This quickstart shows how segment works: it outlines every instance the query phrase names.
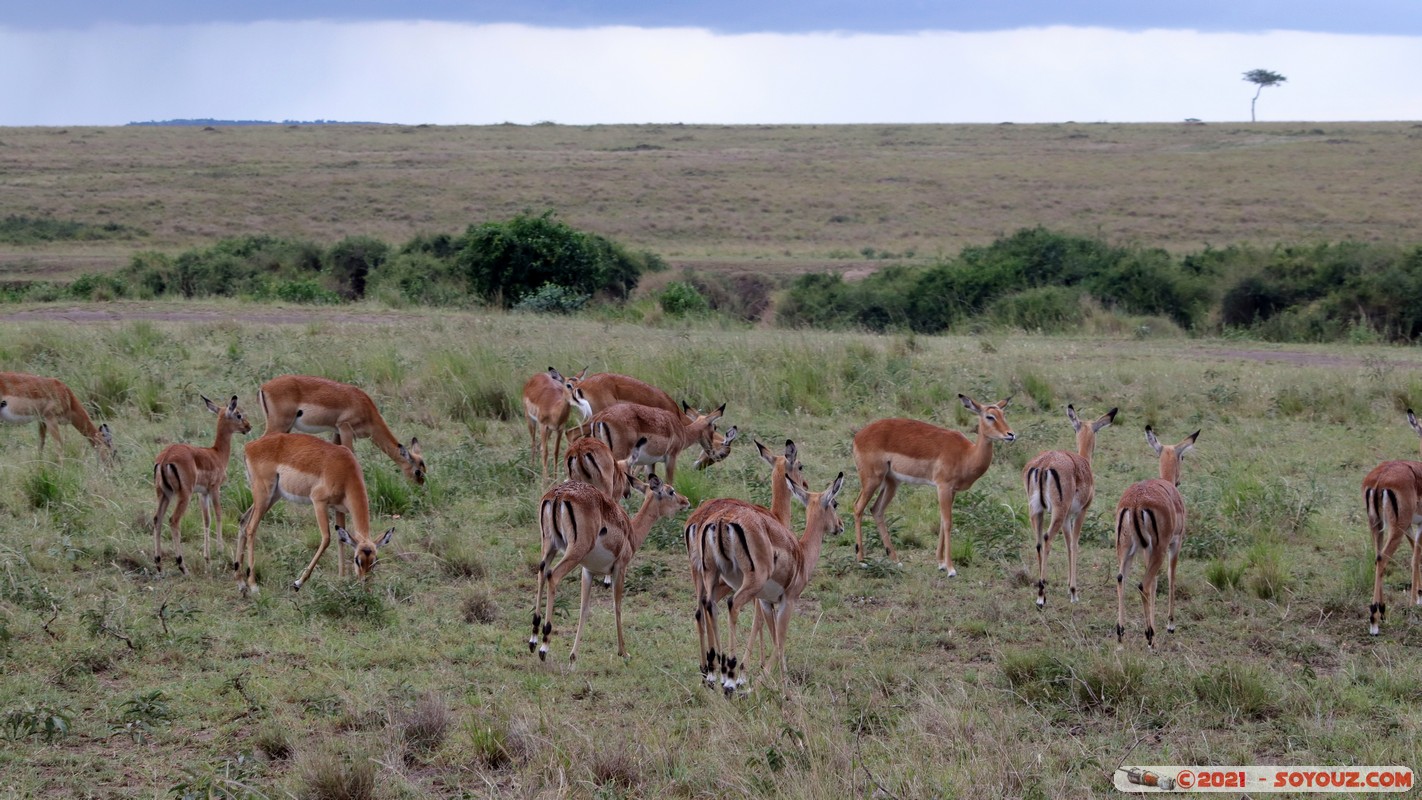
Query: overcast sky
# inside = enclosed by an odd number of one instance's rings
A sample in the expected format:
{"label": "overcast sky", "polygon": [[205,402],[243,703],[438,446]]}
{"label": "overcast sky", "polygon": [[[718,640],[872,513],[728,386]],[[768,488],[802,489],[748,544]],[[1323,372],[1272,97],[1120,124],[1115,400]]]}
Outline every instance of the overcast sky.
{"label": "overcast sky", "polygon": [[993,0],[879,0],[871,2],[613,0],[609,2],[453,0],[254,0],[250,2],[37,0],[4,4],[0,16],[0,125],[106,125],[176,118],[354,120],[417,124],[568,123],[849,123],[1248,120],[1255,88],[1241,77],[1255,67],[1282,73],[1289,81],[1263,91],[1257,108],[1260,121],[1422,120],[1422,2],[1415,0],[1252,2],[1248,0]]}

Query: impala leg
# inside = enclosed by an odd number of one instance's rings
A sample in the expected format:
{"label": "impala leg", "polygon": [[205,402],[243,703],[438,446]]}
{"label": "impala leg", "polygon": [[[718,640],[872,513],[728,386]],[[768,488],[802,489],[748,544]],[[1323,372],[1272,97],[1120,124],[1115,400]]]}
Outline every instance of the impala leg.
{"label": "impala leg", "polygon": [[[736,640],[738,616],[740,611],[747,603],[752,602],[759,590],[759,586],[753,586],[748,578],[728,601],[728,611],[730,638],[730,647],[728,652],[733,654],[737,652]],[[722,685],[727,694],[731,693],[745,680],[734,677],[737,661],[733,655],[727,663],[726,674]],[[744,672],[748,669],[751,641],[747,640],[746,651],[742,655],[740,661]]]}
{"label": "impala leg", "polygon": [[665,483],[674,483],[674,478],[676,466],[677,454],[673,453],[668,455],[666,462],[666,471],[667,475]]}
{"label": "impala leg", "polygon": [[1411,600],[1416,605],[1422,605],[1422,593],[1419,593],[1419,577],[1422,577],[1422,545],[1417,536],[1418,531],[1416,527],[1409,529],[1409,543],[1412,547],[1411,560]]}
{"label": "impala leg", "polygon": [[1373,601],[1370,610],[1370,634],[1378,636],[1379,626],[1385,617],[1386,606],[1383,600],[1383,586],[1384,576],[1388,562],[1399,545],[1404,535],[1399,526],[1389,523],[1388,528],[1388,538],[1383,548],[1376,557],[1375,564],[1375,575]]}
{"label": "impala leg", "polygon": [[172,498],[159,487],[156,491],[158,506],[153,518],[155,571],[161,575],[162,553],[161,544],[162,538],[161,534],[163,518]]}
{"label": "impala leg", "polygon": [[1145,616],[1147,626],[1145,631],[1148,647],[1153,650],[1155,646],[1153,642],[1155,633],[1154,624],[1154,610],[1159,574],[1159,564],[1148,564],[1144,581],[1138,584],[1138,588],[1142,595]]}
{"label": "impala leg", "polygon": [[548,478],[549,438],[549,427],[540,423],[539,440],[539,451],[541,454],[541,473],[543,482],[547,483]]}
{"label": "impala leg", "polygon": [[883,481],[883,487],[872,508],[872,514],[881,538],[881,541],[890,560],[898,564],[900,560],[892,543],[885,515],[886,509],[896,494],[899,483],[892,475],[886,475]]}
{"label": "impala leg", "polygon": [[621,616],[621,608],[624,591],[625,566],[619,565],[614,567],[614,573],[613,578],[614,612],[618,642],[618,656],[625,658],[629,655],[625,645]]}
{"label": "impala leg", "polygon": [[277,486],[274,482],[270,487],[255,481],[252,486],[253,496],[253,504],[242,516],[234,557],[233,568],[239,591],[243,596],[258,593],[255,577],[254,545],[257,531],[261,519],[277,499]]}
{"label": "impala leg", "polygon": [[786,656],[786,643],[789,623],[794,611],[794,601],[787,597],[780,602],[775,610],[774,627],[775,634],[774,639],[780,667],[780,678],[783,684],[788,688],[789,677]]}
{"label": "impala leg", "polygon": [[203,546],[204,562],[210,560],[210,529],[212,521],[212,516],[210,506],[210,495],[203,494],[199,494],[198,497],[202,519],[203,529]]}
{"label": "impala leg", "polygon": [[862,518],[872,496],[872,487],[864,482],[865,478],[861,477],[861,489],[853,507],[853,511],[856,545],[855,553],[857,560],[864,562],[865,558],[863,541]]}
{"label": "impala leg", "polygon": [[[577,658],[577,651],[583,629],[589,612],[592,581],[592,573],[584,567],[581,571],[581,594],[579,618],[569,657],[570,663],[575,663]],[[621,646],[619,641],[619,651]]]}
{"label": "impala leg", "polygon": [[225,539],[222,527],[222,510],[219,485],[211,488],[207,497],[212,510],[212,514],[214,522],[214,527],[219,546],[219,552],[225,554]]}
{"label": "impala leg", "polygon": [[[298,591],[309,578],[320,558],[328,547],[330,542],[330,524],[328,508],[325,502],[313,499],[314,506],[321,538],[315,553],[308,565],[293,583],[292,587],[294,591]],[[341,555],[344,557],[343,547]]]}
{"label": "impala leg", "polygon": [[1037,480],[1037,473],[1034,469],[1027,477],[1029,512],[1029,523],[1036,542],[1036,555],[1038,564],[1039,578],[1037,585],[1038,590],[1036,603],[1039,608],[1044,607],[1046,602],[1045,591],[1045,568],[1047,549],[1043,536],[1043,525],[1047,510],[1044,506],[1044,498]]}
{"label": "impala leg", "polygon": [[1127,514],[1118,522],[1117,537],[1117,552],[1118,568],[1116,576],[1118,603],[1118,615],[1116,633],[1119,643],[1123,641],[1124,627],[1124,577],[1128,572],[1136,552],[1135,538],[1128,528],[1131,523],[1131,515]]}
{"label": "impala leg", "polygon": [[[354,454],[355,450],[356,436],[352,427],[348,424],[338,425],[333,441],[347,448]],[[338,540],[337,544],[339,557],[338,562],[338,578],[344,578],[348,557],[345,542]],[[336,527],[343,529],[346,525],[346,514],[341,509],[333,509]]]}
{"label": "impala leg", "polygon": [[946,570],[948,578],[956,576],[956,569],[952,566],[951,552],[952,510],[955,493],[953,488],[940,485],[938,490],[941,519],[939,551],[939,570]]}
{"label": "impala leg", "polygon": [[1167,577],[1167,592],[1168,596],[1167,607],[1167,633],[1175,633],[1174,612],[1174,600],[1175,578],[1179,552],[1179,543],[1177,539],[1172,545],[1168,554]]}
{"label": "impala leg", "polygon": [[539,425],[535,417],[526,413],[525,417],[530,437],[530,447],[531,469],[536,468],[538,464],[539,448],[537,434]]}
{"label": "impala leg", "polygon": [[[565,553],[563,557],[556,565],[544,572],[548,592],[546,600],[545,613],[542,629],[542,643],[539,649],[540,660],[546,660],[549,651],[556,587],[578,564]],[[582,615],[588,605],[584,603],[583,608],[580,612],[580,627]],[[590,576],[584,571],[585,578]]]}
{"label": "impala leg", "polygon": [[170,521],[170,526],[175,556],[175,561],[181,573],[187,575],[187,570],[183,560],[181,545],[180,524],[181,518],[185,514],[191,495],[185,494],[179,491],[173,505],[174,509]]}
{"label": "impala leg", "polygon": [[1089,503],[1070,521],[1066,544],[1068,553],[1069,569],[1069,583],[1070,603],[1078,603],[1077,562],[1081,532]]}

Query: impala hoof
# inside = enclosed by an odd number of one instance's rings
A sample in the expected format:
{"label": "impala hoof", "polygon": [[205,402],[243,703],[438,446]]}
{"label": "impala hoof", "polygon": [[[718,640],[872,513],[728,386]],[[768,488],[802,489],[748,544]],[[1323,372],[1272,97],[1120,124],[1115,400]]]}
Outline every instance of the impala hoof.
{"label": "impala hoof", "polygon": [[956,569],[950,568],[947,571],[947,577],[951,578],[956,577],[957,573]]}
{"label": "impala hoof", "polygon": [[1035,601],[1036,605],[1039,609],[1045,609],[1046,601],[1044,596],[1038,596]]}
{"label": "impala hoof", "polygon": [[537,637],[533,635],[528,642],[530,654],[536,652],[538,643]]}
{"label": "impala hoof", "polygon": [[299,592],[302,583],[298,580],[293,582],[292,587],[293,592]]}
{"label": "impala hoof", "polygon": [[1379,626],[1375,624],[1371,624],[1369,630],[1370,635],[1376,636],[1379,635]]}
{"label": "impala hoof", "polygon": [[538,653],[540,661],[546,661],[548,653],[548,648],[545,644],[539,648]]}

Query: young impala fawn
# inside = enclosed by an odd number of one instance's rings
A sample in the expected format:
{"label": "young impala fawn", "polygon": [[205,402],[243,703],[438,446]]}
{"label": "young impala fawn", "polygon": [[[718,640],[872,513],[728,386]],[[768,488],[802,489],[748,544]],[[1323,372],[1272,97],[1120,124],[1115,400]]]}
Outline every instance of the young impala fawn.
{"label": "young impala fawn", "polygon": [[248,434],[252,427],[234,394],[226,407],[219,407],[206,397],[201,398],[209,411],[216,415],[216,433],[213,447],[205,448],[181,443],[169,445],[154,460],[154,486],[158,504],[153,520],[155,571],[162,573],[162,518],[170,503],[175,503],[169,523],[178,568],[182,574],[187,575],[182,553],[179,525],[194,492],[198,495],[202,515],[204,560],[210,560],[209,525],[214,522],[220,549],[225,553],[220,494],[227,477],[231,451],[231,441],[234,433]]}

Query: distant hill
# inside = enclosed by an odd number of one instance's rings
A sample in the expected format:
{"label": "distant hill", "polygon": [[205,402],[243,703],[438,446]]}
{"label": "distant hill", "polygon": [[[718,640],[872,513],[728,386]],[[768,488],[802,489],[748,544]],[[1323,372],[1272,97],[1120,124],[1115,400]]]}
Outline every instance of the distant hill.
{"label": "distant hill", "polygon": [[295,120],[272,121],[268,120],[227,120],[207,118],[175,119],[154,121],[132,122],[126,124],[130,126],[252,126],[275,125],[381,125],[385,123],[362,121],[314,120],[309,121]]}

